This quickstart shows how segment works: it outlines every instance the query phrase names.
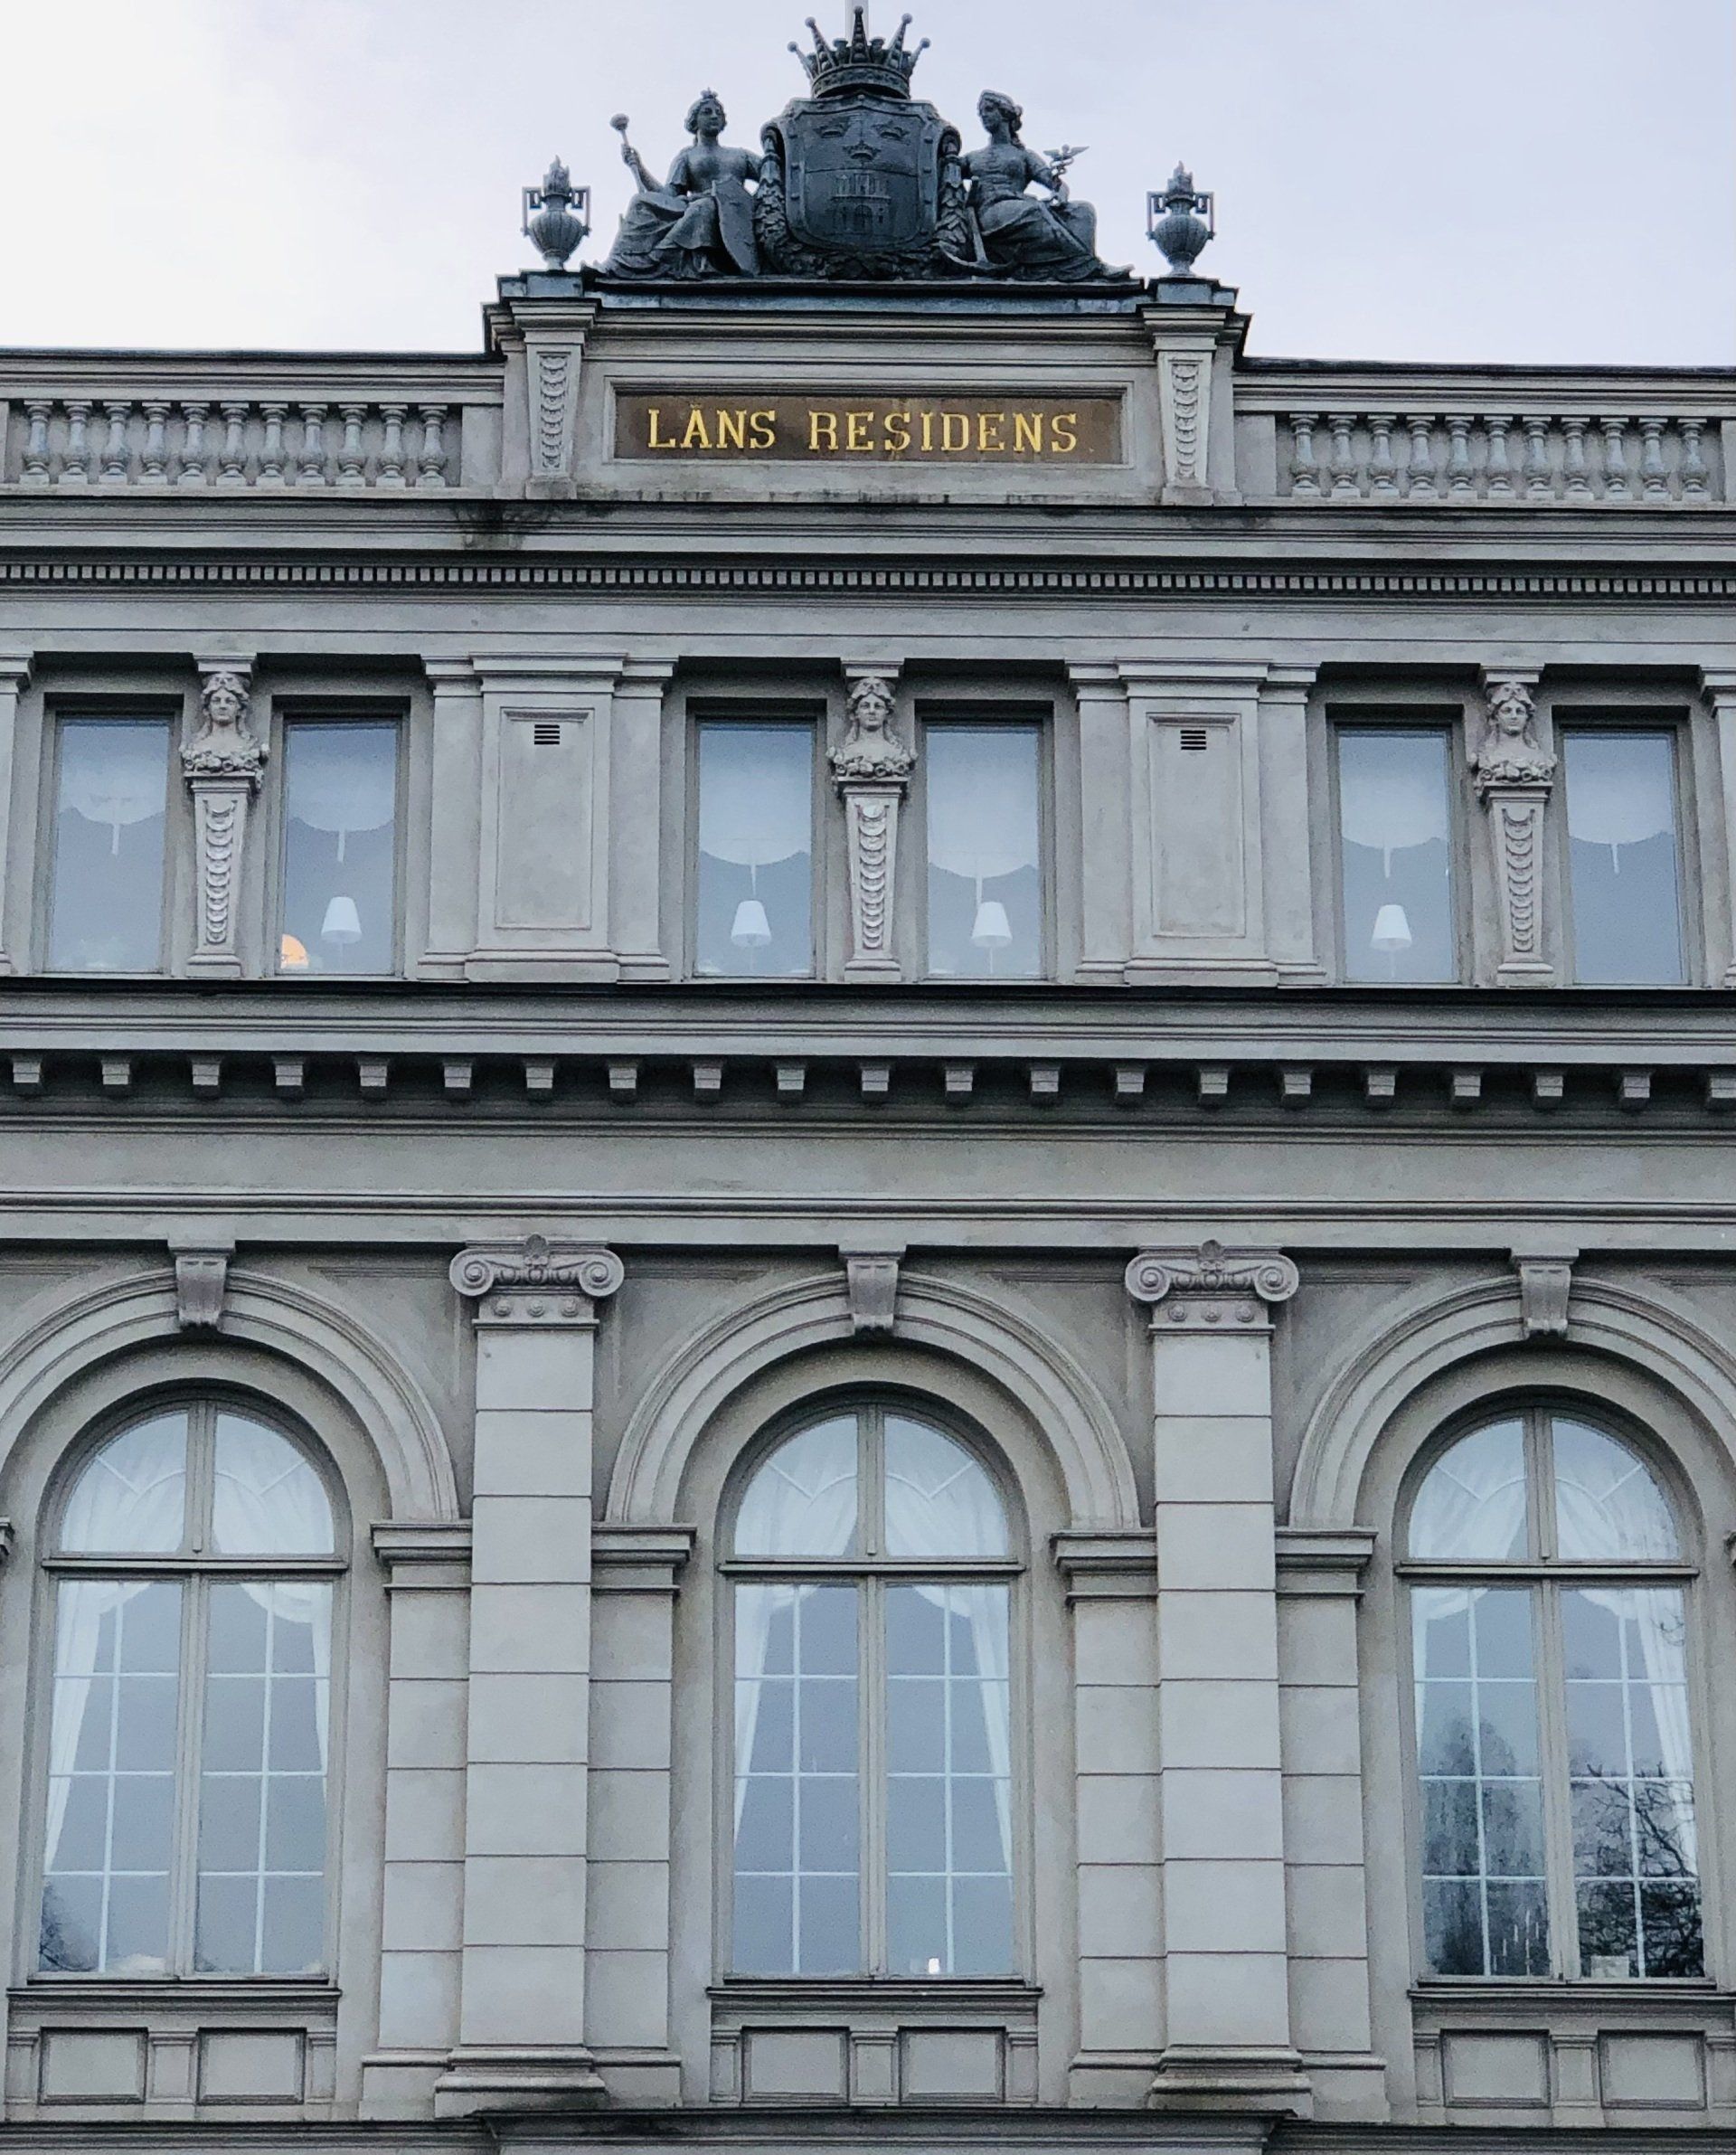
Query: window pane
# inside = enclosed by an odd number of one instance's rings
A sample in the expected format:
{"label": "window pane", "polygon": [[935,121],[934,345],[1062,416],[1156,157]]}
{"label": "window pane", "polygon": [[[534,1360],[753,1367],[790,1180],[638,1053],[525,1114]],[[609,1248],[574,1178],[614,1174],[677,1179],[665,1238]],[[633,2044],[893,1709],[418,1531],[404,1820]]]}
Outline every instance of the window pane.
{"label": "window pane", "polygon": [[885,1419],[885,1543],[887,1554],[897,1556],[948,1557],[995,1556],[1007,1553],[1007,1532],[1000,1499],[987,1473],[964,1447],[927,1425],[890,1413]]}
{"label": "window pane", "polygon": [[857,1515],[857,1425],[854,1416],[846,1415],[819,1423],[782,1442],[755,1472],[742,1497],[736,1521],[734,1545],[738,1556],[833,1556],[854,1552]]}
{"label": "window pane", "polygon": [[1680,1590],[1602,1587],[1564,1591],[1561,1601],[1574,1858],[1581,1971],[1590,1978],[1699,1975],[1703,1964],[1685,1654],[1685,1610]]}
{"label": "window pane", "polygon": [[695,958],[698,972],[721,975],[794,976],[812,970],[813,731],[809,725],[700,724],[697,736],[699,808]]}
{"label": "window pane", "polygon": [[1042,888],[1039,803],[1041,729],[1035,723],[986,726],[930,725],[924,739],[928,830],[928,967],[932,975],[1034,978],[1042,968]]}
{"label": "window pane", "polygon": [[70,1494],[61,1525],[60,1547],[70,1554],[167,1554],[184,1546],[188,1417],[183,1410],[155,1416],[129,1429],[103,1446],[81,1470]]}
{"label": "window pane", "polygon": [[1598,1561],[1671,1560],[1680,1554],[1675,1523],[1666,1499],[1645,1463],[1626,1445],[1602,1432],[1558,1416],[1552,1422],[1556,1515],[1557,1554],[1563,1559]]}
{"label": "window pane", "polygon": [[335,1546],[330,1506],[322,1480],[305,1456],[281,1434],[233,1413],[220,1413],[216,1421],[212,1546],[222,1555],[328,1555]]}
{"label": "window pane", "polygon": [[57,970],[150,971],[162,965],[163,897],[169,736],[167,719],[68,719],[60,723],[49,964]]}
{"label": "window pane", "polygon": [[285,831],[279,963],[284,971],[388,972],[395,963],[395,878],[398,727],[391,722],[290,722],[285,727]]}
{"label": "window pane", "polygon": [[194,1961],[198,1971],[227,1974],[315,1972],[322,1963],[331,1587],[322,1581],[214,1583],[209,1592],[212,1647],[204,1689],[200,1782]]}
{"label": "window pane", "polygon": [[46,1971],[155,1975],[168,1969],[168,1878],[172,1845],[181,1635],[181,1585],[174,1581],[79,1580],[62,1583],[58,1593],[39,1964]]}
{"label": "window pane", "polygon": [[1421,1807],[1425,1949],[1433,1972],[1459,1975],[1531,1975],[1549,1972],[1539,1724],[1533,1657],[1533,1598],[1529,1589],[1419,1588],[1412,1595],[1416,1708]]}
{"label": "window pane", "polygon": [[1525,1451],[1522,1423],[1516,1420],[1500,1422],[1467,1435],[1450,1446],[1426,1474],[1412,1508],[1409,1541],[1410,1556],[1459,1561],[1524,1559],[1529,1548]]}
{"label": "window pane", "polygon": [[853,1585],[761,1584],[739,1586],[735,1597],[733,1967],[745,1974],[836,1974],[860,1968],[860,1780],[858,1767],[857,1595]]}
{"label": "window pane", "polygon": [[1563,738],[1575,978],[1584,982],[1679,982],[1684,977],[1673,740],[1670,734],[1586,731],[1569,731]]}
{"label": "window pane", "polygon": [[1443,730],[1386,732],[1344,729],[1337,734],[1345,970],[1351,979],[1432,981],[1457,978],[1447,736]]}
{"label": "window pane", "polygon": [[1011,1770],[1007,1590],[1005,1585],[958,1586],[889,1585],[886,1594],[887,1877],[890,1972],[895,1975],[1005,1973],[1013,1966]]}

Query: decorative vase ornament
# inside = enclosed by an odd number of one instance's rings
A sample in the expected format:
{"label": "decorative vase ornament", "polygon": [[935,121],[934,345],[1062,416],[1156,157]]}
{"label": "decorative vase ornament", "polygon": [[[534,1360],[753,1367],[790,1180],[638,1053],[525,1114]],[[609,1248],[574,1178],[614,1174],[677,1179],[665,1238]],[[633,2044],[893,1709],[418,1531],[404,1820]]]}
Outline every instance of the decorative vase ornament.
{"label": "decorative vase ornament", "polygon": [[1171,276],[1191,277],[1198,256],[1215,234],[1214,199],[1212,194],[1196,191],[1192,174],[1179,162],[1164,191],[1148,194],[1148,235],[1165,257]]}
{"label": "decorative vase ornament", "polygon": [[564,272],[569,259],[588,234],[589,188],[573,188],[566,165],[557,157],[552,164],[540,187],[525,187],[523,192],[524,219],[522,230],[541,252],[546,271]]}

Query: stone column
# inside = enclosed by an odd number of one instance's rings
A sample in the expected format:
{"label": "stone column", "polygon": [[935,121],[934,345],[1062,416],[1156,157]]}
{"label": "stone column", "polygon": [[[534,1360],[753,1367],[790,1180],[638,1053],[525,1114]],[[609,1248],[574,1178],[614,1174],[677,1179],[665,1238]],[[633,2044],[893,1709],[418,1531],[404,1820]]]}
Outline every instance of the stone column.
{"label": "stone column", "polygon": [[895,947],[898,816],[916,756],[896,733],[892,721],[897,666],[846,667],[848,723],[844,741],[830,758],[846,819],[851,913],[851,944],[844,978],[854,982],[895,982],[901,975]]}
{"label": "stone column", "polygon": [[1501,950],[1495,978],[1501,985],[1534,985],[1552,979],[1556,969],[1549,953],[1543,874],[1544,813],[1555,775],[1556,758],[1541,747],[1536,733],[1533,693],[1538,673],[1484,670],[1485,713],[1481,740],[1469,759],[1477,796],[1488,810]]}
{"label": "stone column", "polygon": [[459,2038],[436,2096],[437,2115],[571,2105],[605,2093],[587,2041],[585,1971],[590,1716],[593,1346],[598,1304],[620,1285],[622,1263],[607,1249],[534,1236],[465,1249],[450,1267],[454,1288],[476,1303],[475,1450]]}
{"label": "stone column", "polygon": [[1121,983],[1131,952],[1129,725],[1127,685],[1116,664],[1070,665],[1069,674],[1078,710],[1080,745],[1080,786],[1082,841],[1080,869],[1080,974]]}
{"label": "stone column", "polygon": [[1211,2106],[1307,2112],[1310,2094],[1292,2038],[1288,2000],[1277,1629],[1269,1309],[1296,1292],[1297,1268],[1277,1252],[1230,1251],[1210,1241],[1196,1248],[1143,1251],[1127,1269],[1128,1292],[1150,1307],[1153,1373],[1165,2011],[1165,2046],[1148,2099],[1158,2107]]}
{"label": "stone column", "polygon": [[1725,931],[1727,935],[1726,965],[1721,984],[1726,988],[1736,988],[1736,671],[1707,671],[1702,673],[1703,690],[1713,714],[1718,740],[1725,859]]}
{"label": "stone column", "polygon": [[16,729],[19,700],[29,682],[31,661],[26,654],[0,652],[0,977],[13,973],[16,966],[8,929],[6,898],[12,880],[10,832]]}
{"label": "stone column", "polygon": [[269,750],[250,731],[250,658],[226,656],[195,660],[203,678],[198,730],[183,749],[182,764],[193,799],[195,823],[195,938],[187,969],[193,975],[236,977],[244,970],[239,946],[239,905],[249,808],[259,789]]}
{"label": "stone column", "polygon": [[477,875],[480,850],[482,704],[482,678],[470,660],[429,660],[424,664],[432,694],[431,787],[427,940],[420,971],[460,979],[477,940]]}

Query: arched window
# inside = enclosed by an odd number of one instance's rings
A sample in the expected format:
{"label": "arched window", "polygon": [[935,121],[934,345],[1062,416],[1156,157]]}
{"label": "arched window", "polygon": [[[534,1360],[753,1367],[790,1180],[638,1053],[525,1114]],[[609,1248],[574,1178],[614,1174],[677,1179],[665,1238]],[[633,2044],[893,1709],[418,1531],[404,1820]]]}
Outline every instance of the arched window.
{"label": "arched window", "polygon": [[733,1626],[732,1970],[743,1975],[1006,1975],[1015,1965],[1009,1596],[1017,1570],[1005,1505],[985,1465],[960,1440],[892,1404],[866,1404],[837,1411],[788,1435],[760,1460],[739,1497],[731,1546]]}
{"label": "arched window", "polygon": [[1425,1956],[1430,1972],[1450,1976],[1617,1979],[1699,1976],[1703,1967],[1687,1662],[1687,1587],[1690,1577],[1671,1503],[1631,1443],[1563,1410],[1533,1407],[1470,1431],[1438,1455],[1417,1488],[1409,1523]]}
{"label": "arched window", "polygon": [[58,1506],[43,1558],[52,1596],[53,1660],[42,1830],[39,1968],[44,1972],[119,1976],[309,1974],[326,1966],[326,1795],[333,1592],[339,1565],[330,1498],[309,1458],[287,1435],[224,1403],[168,1404],[119,1430],[82,1460]]}

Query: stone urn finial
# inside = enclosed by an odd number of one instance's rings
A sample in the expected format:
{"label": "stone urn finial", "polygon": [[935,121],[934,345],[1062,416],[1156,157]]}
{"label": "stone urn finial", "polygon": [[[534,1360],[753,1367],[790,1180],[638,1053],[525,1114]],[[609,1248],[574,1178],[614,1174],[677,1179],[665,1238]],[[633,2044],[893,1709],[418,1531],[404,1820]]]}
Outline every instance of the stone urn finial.
{"label": "stone urn finial", "polygon": [[523,231],[542,254],[545,269],[557,273],[564,270],[571,256],[588,234],[589,188],[573,188],[568,168],[559,157],[552,161],[540,187],[525,187],[523,192]]}
{"label": "stone urn finial", "polygon": [[1192,277],[1197,257],[1215,234],[1214,195],[1195,189],[1193,175],[1179,162],[1164,191],[1148,194],[1148,235],[1165,257],[1171,276]]}

